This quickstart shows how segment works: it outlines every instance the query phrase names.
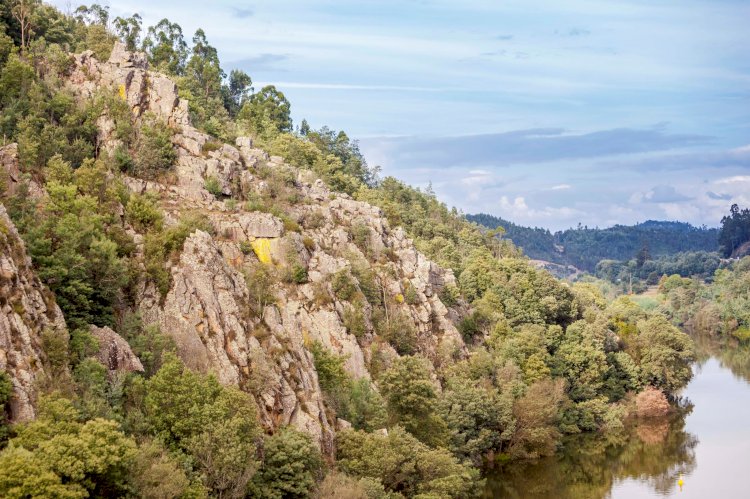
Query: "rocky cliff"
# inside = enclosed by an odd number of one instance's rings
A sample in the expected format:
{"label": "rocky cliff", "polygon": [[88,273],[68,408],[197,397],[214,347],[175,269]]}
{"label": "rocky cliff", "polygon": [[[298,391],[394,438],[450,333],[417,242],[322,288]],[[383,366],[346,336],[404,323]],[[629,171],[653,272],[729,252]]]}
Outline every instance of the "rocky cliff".
{"label": "rocky cliff", "polygon": [[35,411],[34,406],[37,382],[43,373],[44,353],[42,347],[42,336],[45,330],[67,334],[64,318],[51,293],[40,281],[34,272],[24,244],[7,214],[4,206],[0,205],[0,371],[9,372],[13,386],[13,393],[10,403],[10,416],[12,421],[26,420],[34,417]]}
{"label": "rocky cliff", "polygon": [[[174,130],[173,142],[178,158],[169,184],[125,177],[126,186],[134,193],[151,193],[158,198],[167,223],[176,223],[184,214],[198,212],[211,220],[212,232],[196,231],[188,237],[178,257],[169,261],[170,287],[163,295],[152,282],[144,278],[136,302],[145,324],[155,324],[175,340],[180,357],[193,369],[215,373],[222,383],[237,385],[255,396],[263,423],[269,431],[291,423],[313,435],[326,453],[332,451],[336,423],[326,408],[309,346],[315,341],[346,359],[345,368],[353,378],[369,378],[375,359],[382,365],[399,354],[382,326],[409,331],[413,338],[413,348],[437,364],[465,354],[465,347],[452,319],[456,315],[439,298],[440,291],[455,284],[454,276],[419,253],[400,228],[391,228],[380,209],[331,190],[311,172],[297,169],[253,146],[251,138],[239,137],[234,145],[222,144],[191,126],[186,102],[178,97],[176,85],[166,77],[148,70],[143,54],[127,52],[118,42],[108,62],[97,61],[90,52],[76,55],[67,83],[82,99],[91,97],[98,88],[110,87],[129,104],[136,122],[149,112]],[[2,341],[27,341],[28,363],[17,372],[36,369],[38,354],[33,333],[17,324],[13,334],[0,330]],[[98,119],[100,148],[108,152],[118,147],[111,118],[105,114]],[[269,190],[278,188],[279,178],[288,201],[280,212],[268,206],[244,203],[249,199],[268,199]],[[43,324],[59,324],[60,312],[38,294],[30,311],[45,316]],[[278,276],[297,271],[297,278],[262,281],[257,271],[261,262]],[[144,236],[129,228],[142,254]],[[10,277],[24,273],[12,261],[8,264]],[[218,192],[204,189],[209,178],[218,183]],[[20,258],[23,246],[13,243]],[[22,288],[30,294],[34,286]],[[2,304],[13,311],[13,303]]]}

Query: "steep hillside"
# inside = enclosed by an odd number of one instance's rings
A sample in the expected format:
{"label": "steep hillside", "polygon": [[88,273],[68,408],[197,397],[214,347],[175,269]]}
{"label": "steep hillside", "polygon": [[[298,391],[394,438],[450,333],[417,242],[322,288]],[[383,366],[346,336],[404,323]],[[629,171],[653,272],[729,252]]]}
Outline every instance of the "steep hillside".
{"label": "steep hillside", "polygon": [[600,260],[628,260],[636,257],[637,253],[645,247],[653,257],[671,255],[682,252],[706,251],[711,252],[718,250],[718,229],[693,226],[685,222],[648,221],[631,226],[618,225],[605,229],[582,227],[560,231],[553,233],[545,229],[524,227],[491,215],[478,214],[466,216],[469,220],[492,229],[499,227],[505,228],[505,236],[514,242],[531,258],[566,265],[573,265],[578,268],[592,272]]}
{"label": "steep hillside", "polygon": [[[406,329],[393,334],[413,335],[403,352],[418,352],[438,363],[440,350],[460,351],[466,348],[438,294],[447,286],[456,286],[452,273],[435,265],[415,249],[402,230],[391,228],[379,209],[329,190],[320,180],[252,147],[251,138],[237,138],[237,147],[226,144],[206,148],[216,140],[190,126],[185,101],[178,98],[175,84],[160,74],[148,71],[144,60],[117,43],[108,62],[98,62],[90,51],[76,56],[66,84],[81,99],[91,98],[97,89],[113,87],[128,104],[136,120],[150,113],[176,130],[172,137],[177,153],[175,172],[169,183],[123,177],[123,182],[133,194],[149,196],[163,212],[167,225],[176,225],[186,212],[201,213],[207,220],[210,233],[199,230],[188,236],[180,253],[169,264],[168,286],[160,291],[154,281],[143,282],[134,301],[145,324],[154,324],[174,339],[179,354],[189,368],[216,374],[221,382],[253,389],[264,425],[271,430],[290,423],[314,435],[324,450],[332,452],[335,421],[328,419],[309,347],[316,340],[346,359],[345,368],[353,378],[367,377],[372,354],[397,356],[390,344],[373,332],[373,305],[384,310],[385,317],[379,319]],[[280,218],[270,213],[246,210],[242,201],[279,187],[296,200]],[[269,289],[256,289],[248,280],[253,278],[253,266],[262,262],[280,273],[300,272],[289,282],[268,280]],[[100,147],[113,152],[118,146],[113,118],[105,113],[97,120]],[[219,196],[205,190],[209,178],[218,182]],[[126,224],[137,244],[147,235]],[[11,156],[14,146],[9,146],[4,155]]]}
{"label": "steep hillside", "polygon": [[[1,303],[9,322],[0,328],[0,405],[10,415],[0,420],[0,494],[79,497],[369,497],[473,497],[481,493],[481,467],[554,454],[565,433],[621,431],[639,393],[647,391],[663,401],[691,379],[692,342],[658,313],[647,313],[626,299],[608,303],[594,285],[564,283],[522,258],[513,244],[494,238],[427,193],[390,178],[379,180],[345,132],[291,128],[288,101],[272,86],[248,95],[232,90],[243,76],[233,73],[225,86],[217,56],[199,29],[187,64],[179,27],[165,20],[148,30],[162,45],[141,44],[146,52],[131,51],[108,30],[103,11],[92,6],[77,20],[46,7],[40,12],[61,29],[27,47],[28,39],[1,56],[0,125],[12,142],[0,148],[0,196],[10,218],[3,216]],[[140,26],[136,17],[118,20],[117,26]]]}

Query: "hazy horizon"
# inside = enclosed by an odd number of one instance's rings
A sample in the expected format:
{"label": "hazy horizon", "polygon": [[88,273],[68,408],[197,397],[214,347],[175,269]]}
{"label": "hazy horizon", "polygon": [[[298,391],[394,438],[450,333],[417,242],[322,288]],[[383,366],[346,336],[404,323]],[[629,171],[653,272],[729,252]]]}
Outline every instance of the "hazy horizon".
{"label": "hazy horizon", "polygon": [[[750,40],[748,3],[739,1],[671,1],[656,5],[641,0],[552,2],[493,1],[343,2],[236,2],[154,1],[102,2],[111,7],[111,17],[141,13],[146,27],[165,17],[181,25],[188,43],[197,27],[203,27],[210,43],[217,47],[225,71],[239,67],[252,76],[256,90],[266,83],[275,84],[291,101],[295,125],[305,117],[314,129],[326,125],[358,139],[368,162],[414,186],[430,185],[442,201],[467,213],[486,212],[521,224],[559,230],[580,224],[603,227],[649,220],[676,220],[715,227],[732,203],[750,206],[750,62],[744,54]],[[69,1],[52,2],[64,9]]]}

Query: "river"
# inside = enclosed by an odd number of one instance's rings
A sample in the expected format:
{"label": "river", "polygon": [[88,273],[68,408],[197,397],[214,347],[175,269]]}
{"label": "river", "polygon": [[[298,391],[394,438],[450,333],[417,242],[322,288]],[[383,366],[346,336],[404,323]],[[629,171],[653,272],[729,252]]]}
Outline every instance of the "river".
{"label": "river", "polygon": [[[586,499],[697,498],[750,498],[750,386],[746,362],[738,363],[732,353],[702,350],[702,360],[693,366],[694,377],[681,394],[681,413],[668,421],[647,424],[641,423],[622,435],[603,437],[592,435],[575,436],[566,440],[563,450],[555,456],[532,462],[508,464],[503,470],[488,477],[486,497],[525,499],[581,498]],[[682,488],[677,484],[682,477]]]}

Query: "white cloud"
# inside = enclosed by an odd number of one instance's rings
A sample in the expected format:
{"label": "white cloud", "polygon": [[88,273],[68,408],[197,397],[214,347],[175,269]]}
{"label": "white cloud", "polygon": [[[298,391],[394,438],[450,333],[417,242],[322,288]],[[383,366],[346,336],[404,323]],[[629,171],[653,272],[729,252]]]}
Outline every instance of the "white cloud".
{"label": "white cloud", "polygon": [[750,175],[737,175],[739,176],[725,177],[714,182],[720,185],[727,184],[731,184],[746,183],[750,182]]}
{"label": "white cloud", "polygon": [[549,190],[554,191],[564,190],[568,190],[572,188],[573,187],[569,184],[559,184],[549,188]]}
{"label": "white cloud", "polygon": [[562,222],[569,221],[580,216],[584,213],[574,208],[568,207],[551,207],[547,206],[540,209],[535,209],[529,207],[524,196],[517,196],[511,200],[506,196],[500,197],[500,215],[515,221],[516,220],[527,223],[532,221],[543,220],[548,224],[553,223],[556,225]]}

